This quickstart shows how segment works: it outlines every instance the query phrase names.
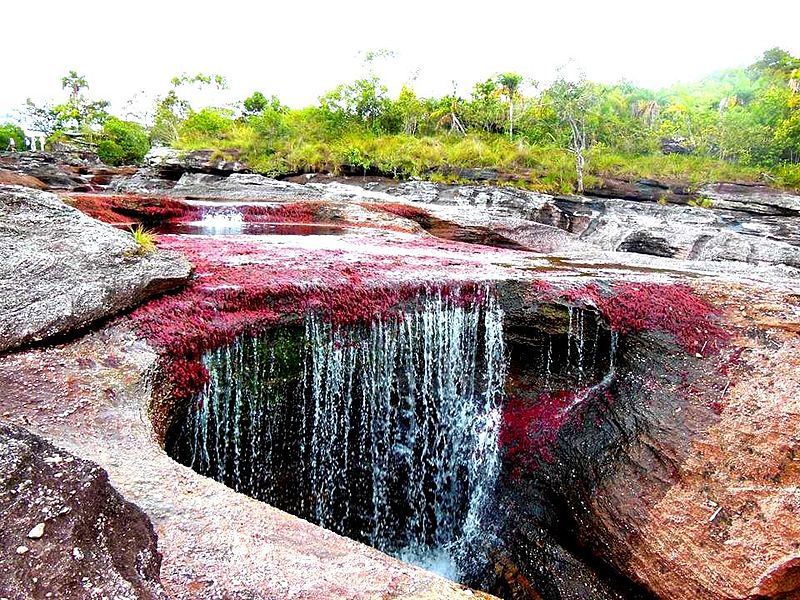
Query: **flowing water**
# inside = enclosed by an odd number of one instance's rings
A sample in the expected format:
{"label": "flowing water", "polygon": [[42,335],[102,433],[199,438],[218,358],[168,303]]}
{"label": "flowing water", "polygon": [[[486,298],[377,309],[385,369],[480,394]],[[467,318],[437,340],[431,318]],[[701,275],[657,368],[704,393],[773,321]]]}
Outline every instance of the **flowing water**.
{"label": "flowing water", "polygon": [[348,232],[345,227],[327,224],[247,222],[237,207],[226,207],[214,208],[204,207],[201,219],[196,221],[184,222],[168,222],[157,225],[154,229],[154,233],[165,234],[218,236],[253,235],[341,235]]}
{"label": "flowing water", "polygon": [[428,290],[398,317],[357,326],[337,326],[311,314],[301,326],[240,338],[231,345],[205,354],[204,361],[211,379],[167,447],[172,455],[193,468],[247,494],[408,561],[433,569],[462,582],[484,566],[480,547],[488,534],[484,513],[500,468],[497,441],[506,371],[502,313],[488,286],[475,301],[474,294]]}

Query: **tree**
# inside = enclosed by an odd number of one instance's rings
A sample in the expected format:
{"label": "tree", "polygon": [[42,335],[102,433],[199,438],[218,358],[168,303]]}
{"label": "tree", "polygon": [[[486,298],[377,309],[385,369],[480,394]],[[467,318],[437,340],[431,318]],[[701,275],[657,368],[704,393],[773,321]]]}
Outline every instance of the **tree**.
{"label": "tree", "polygon": [[83,93],[89,86],[86,78],[73,70],[61,79],[62,89],[69,90],[69,96],[66,102],[52,106],[46,104],[39,106],[30,99],[27,100],[25,110],[27,119],[35,129],[51,135],[59,131],[68,131],[76,133],[84,133],[92,126],[102,124],[108,117],[107,109],[110,103],[105,100],[90,100]]}
{"label": "tree", "polygon": [[509,107],[509,139],[513,142],[514,108],[514,101],[518,92],[518,89],[524,78],[519,74],[511,72],[506,72],[497,76],[497,82],[500,88],[501,93],[508,99]]}
{"label": "tree", "polygon": [[584,181],[585,153],[587,146],[586,125],[587,115],[596,102],[596,99],[591,86],[582,75],[577,81],[568,81],[562,77],[556,80],[548,90],[548,95],[555,111],[560,121],[569,126],[570,138],[569,150],[574,153],[576,161],[577,187],[577,193],[584,193]]}
{"label": "tree", "polygon": [[124,121],[111,116],[104,124],[97,152],[103,162],[110,165],[137,164],[141,162],[150,147],[147,131],[140,124],[129,121]]}
{"label": "tree", "polygon": [[23,130],[18,126],[11,123],[6,123],[1,125],[0,126],[0,152],[5,151],[9,144],[9,139],[13,138],[15,140],[16,150],[25,150],[25,136]]}
{"label": "tree", "polygon": [[433,112],[432,117],[436,120],[437,126],[441,128],[448,127],[451,134],[456,133],[460,135],[466,135],[466,130],[459,115],[461,108],[462,99],[457,95],[455,82],[453,82],[453,94],[444,97],[439,101],[437,109]]}
{"label": "tree", "polygon": [[203,90],[210,87],[220,90],[227,90],[227,81],[224,76],[217,74],[209,74],[199,73],[191,75],[185,73],[171,78],[171,89],[163,96],[157,96],[151,131],[151,142],[158,144],[175,144],[179,138],[179,126],[192,112],[192,108],[189,102],[179,95],[180,88],[192,86],[199,90]]}
{"label": "tree", "polygon": [[349,119],[354,119],[361,122],[369,129],[377,133],[379,120],[388,104],[387,89],[377,76],[373,75],[367,78],[357,80],[351,84],[342,84],[320,98],[321,108],[332,116],[334,123],[341,126]]}

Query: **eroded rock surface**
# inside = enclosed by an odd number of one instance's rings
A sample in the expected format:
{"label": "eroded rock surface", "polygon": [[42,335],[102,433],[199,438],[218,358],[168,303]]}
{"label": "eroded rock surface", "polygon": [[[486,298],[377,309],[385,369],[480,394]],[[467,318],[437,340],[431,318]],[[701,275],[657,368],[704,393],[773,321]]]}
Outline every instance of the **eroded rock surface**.
{"label": "eroded rock surface", "polygon": [[173,288],[185,282],[190,273],[190,264],[179,255],[161,252],[143,254],[130,234],[99,222],[66,205],[53,194],[15,187],[0,187],[0,351],[80,329],[95,321],[135,305],[145,298]]}
{"label": "eroded rock surface", "polygon": [[136,506],[124,500],[110,485],[106,472],[95,464],[75,457],[21,428],[0,423],[0,551],[2,555],[0,574],[0,596],[17,599],[50,598],[86,599],[103,597],[118,600],[167,599],[159,582],[160,556],[156,547],[156,537],[149,520]]}

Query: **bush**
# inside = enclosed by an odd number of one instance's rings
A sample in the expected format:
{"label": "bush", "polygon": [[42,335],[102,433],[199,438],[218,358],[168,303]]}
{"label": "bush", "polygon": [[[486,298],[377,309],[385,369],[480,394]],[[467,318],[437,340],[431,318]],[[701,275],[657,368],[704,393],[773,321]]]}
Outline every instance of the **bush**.
{"label": "bush", "polygon": [[15,141],[17,150],[20,151],[25,149],[25,136],[23,130],[19,127],[10,123],[6,123],[1,125],[0,126],[0,151],[5,151],[8,146],[9,139],[13,137]]}
{"label": "bush", "polygon": [[180,129],[181,136],[205,136],[217,138],[233,127],[233,120],[222,112],[212,108],[205,108],[199,111],[191,113],[187,119],[182,124]]}
{"label": "bush", "polygon": [[137,164],[141,162],[150,147],[147,131],[140,124],[111,117],[104,124],[97,152],[100,158],[104,163],[115,166],[125,164]]}

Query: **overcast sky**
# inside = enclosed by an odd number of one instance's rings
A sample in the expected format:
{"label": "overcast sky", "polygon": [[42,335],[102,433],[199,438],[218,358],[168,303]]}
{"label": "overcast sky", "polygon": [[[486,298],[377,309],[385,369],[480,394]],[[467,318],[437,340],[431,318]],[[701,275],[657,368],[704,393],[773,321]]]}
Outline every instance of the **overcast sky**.
{"label": "overcast sky", "polygon": [[551,78],[557,66],[573,61],[592,79],[611,82],[624,78],[652,88],[695,79],[719,69],[748,65],[768,48],[779,46],[800,56],[800,0],[763,0],[747,3],[735,0],[672,0],[660,3],[637,0],[460,1],[404,0],[393,2],[367,1],[235,2],[229,1],[137,0],[129,3],[91,0],[51,1],[5,0],[2,4],[2,81],[0,85],[0,121],[30,98],[38,101],[64,98],[59,79],[73,68],[89,80],[91,97],[112,100],[112,111],[122,112],[126,101],[143,89],[153,96],[167,91],[171,77],[185,71],[225,74],[231,88],[225,100],[242,99],[255,90],[278,95],[285,104],[298,107],[313,103],[322,93],[363,73],[358,51],[386,48],[395,52],[397,57],[377,67],[394,91],[417,70],[415,87],[421,95],[448,93],[455,80],[462,95],[468,95],[473,83],[503,71],[515,71],[539,81]]}

